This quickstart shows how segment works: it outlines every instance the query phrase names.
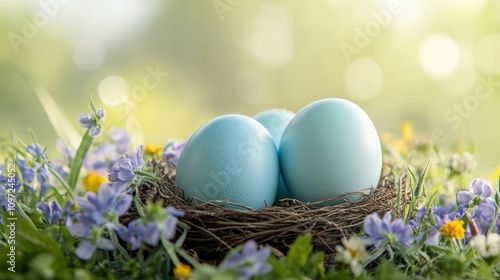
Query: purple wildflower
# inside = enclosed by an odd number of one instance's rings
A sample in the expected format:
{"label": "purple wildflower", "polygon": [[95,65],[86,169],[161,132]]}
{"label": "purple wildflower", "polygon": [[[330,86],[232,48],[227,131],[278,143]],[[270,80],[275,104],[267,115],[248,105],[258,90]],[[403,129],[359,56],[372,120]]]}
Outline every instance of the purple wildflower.
{"label": "purple wildflower", "polygon": [[89,128],[89,135],[93,137],[95,137],[99,135],[103,126],[103,119],[105,115],[105,111],[104,109],[100,109],[96,112],[98,113],[90,114],[83,114],[79,116],[79,123],[81,127],[85,128]]}
{"label": "purple wildflower", "polygon": [[103,144],[94,149],[88,151],[86,155],[84,161],[84,167],[90,171],[94,171],[103,176],[113,167],[120,158],[128,149],[130,140],[128,135],[126,131],[118,129],[114,129],[108,134],[113,143],[109,144]]}
{"label": "purple wildflower", "polygon": [[65,205],[65,209],[61,209],[59,205],[56,201],[52,201],[51,206],[50,206],[43,202],[39,202],[37,205],[37,209],[41,210],[46,216],[47,220],[50,224],[54,224],[65,219],[75,217],[73,216],[77,213],[75,212],[71,212],[71,208],[72,204],[71,201],[68,200]]}
{"label": "purple wildflower", "polygon": [[[426,245],[439,246],[439,238],[441,234],[440,228],[448,222],[451,221],[461,219],[464,217],[465,213],[464,207],[461,204],[455,212],[450,205],[446,205],[449,207],[438,205],[440,206],[435,206],[431,208],[431,212],[436,223],[436,225],[431,228],[427,233],[427,237],[425,243]],[[425,233],[417,237],[417,241],[421,239]]]}
{"label": "purple wildflower", "polygon": [[33,166],[29,166],[28,161],[20,158],[18,158],[18,165],[22,175],[24,181],[28,183],[32,182],[34,179],[36,170],[38,167],[35,162],[30,164]]}
{"label": "purple wildflower", "polygon": [[84,212],[75,213],[72,218],[66,220],[67,227],[71,234],[76,237],[81,237],[87,239],[80,242],[75,252],[80,259],[87,260],[91,258],[96,249],[110,250],[114,250],[115,248],[111,241],[108,239],[92,234],[97,227],[103,226],[112,230],[119,228],[118,217],[124,215],[131,205],[132,200],[132,196],[128,194],[119,192],[107,184],[103,184],[99,189],[98,193],[88,192],[85,199],[78,197],[75,199]]}
{"label": "purple wildflower", "polygon": [[148,209],[148,213],[145,218],[143,238],[146,243],[152,246],[156,246],[163,235],[167,240],[171,240],[174,238],[176,229],[177,228],[178,218],[184,216],[184,213],[175,209],[175,208],[171,206],[167,206],[166,208],[160,208],[156,205]]}
{"label": "purple wildflower", "polygon": [[126,154],[124,158],[119,159],[118,161],[112,169],[108,176],[108,180],[113,183],[113,187],[121,191],[126,189],[130,181],[132,181],[136,176],[135,171],[143,167],[144,166],[143,151],[143,146],[141,145],[137,153],[133,155]]}
{"label": "purple wildflower", "polygon": [[[7,193],[12,191],[12,190],[16,193],[18,192],[21,186],[21,184],[19,179],[16,174],[9,181],[9,177],[5,176],[4,173],[4,166],[0,164],[0,209],[8,210],[8,197]],[[14,182],[11,182],[13,178]]]}
{"label": "purple wildflower", "polygon": [[6,188],[2,185],[0,185],[0,208],[6,211],[8,207],[8,201],[7,192]]}
{"label": "purple wildflower", "polygon": [[144,225],[137,223],[141,220],[137,219],[129,223],[127,227],[120,225],[119,226],[116,230],[117,233],[120,238],[131,245],[131,250],[134,251],[140,248],[143,242],[144,237],[145,229]]}
{"label": "purple wildflower", "polygon": [[271,254],[270,248],[263,248],[259,251],[257,247],[257,243],[253,240],[249,240],[244,246],[241,252],[233,255],[224,261],[219,265],[223,268],[236,269],[238,270],[238,279],[242,280],[246,280],[250,279],[254,276],[265,275],[271,272],[272,268],[267,262]]}
{"label": "purple wildflower", "polygon": [[462,191],[458,192],[457,197],[458,202],[465,207],[471,207],[472,211],[471,215],[475,221],[481,233],[482,234],[486,234],[492,221],[494,216],[495,210],[497,206],[492,197],[493,189],[490,182],[486,180],[479,178],[472,181],[470,187],[470,191]]}
{"label": "purple wildflower", "polygon": [[86,237],[90,234],[90,229],[95,226],[99,226],[103,225],[110,229],[116,228],[118,224],[118,217],[124,215],[131,205],[132,200],[132,196],[129,194],[119,192],[107,184],[103,184],[99,189],[98,193],[87,192],[86,199],[79,197],[75,199],[83,211],[74,215],[75,222],[71,221],[68,227],[71,234],[78,237]]}
{"label": "purple wildflower", "polygon": [[121,155],[117,153],[115,145],[110,144],[103,144],[94,149],[88,151],[85,157],[84,161],[84,165],[87,170],[90,170],[102,175],[106,174],[116,162]]}
{"label": "purple wildflower", "polygon": [[27,152],[37,158],[39,158],[46,161],[48,158],[46,154],[41,147],[37,144],[29,144],[26,148]]}
{"label": "purple wildflower", "polygon": [[171,168],[177,167],[178,162],[186,144],[186,141],[183,142],[179,144],[174,141],[170,141],[167,145],[164,150],[163,155],[163,160],[166,162],[168,167]]}
{"label": "purple wildflower", "polygon": [[46,203],[40,201],[37,205],[37,208],[43,212],[46,216],[49,223],[54,224],[62,220],[62,212],[59,206],[56,201],[52,201],[50,208]]}
{"label": "purple wildflower", "polygon": [[490,182],[483,179],[477,178],[471,182],[470,191],[462,191],[458,192],[457,197],[458,202],[464,206],[468,206],[471,204],[477,204],[483,200],[492,200],[491,197],[493,190]]}
{"label": "purple wildflower", "polygon": [[83,260],[89,260],[93,255],[96,249],[109,250],[111,250],[110,251],[115,249],[115,247],[112,242],[108,239],[104,238],[99,238],[95,244],[90,243],[90,242],[85,240],[80,242],[75,252],[78,257]]}
{"label": "purple wildflower", "polygon": [[34,182],[35,176],[39,187],[41,196],[44,196],[47,191],[49,187],[49,176],[48,171],[45,166],[38,163],[34,161],[29,161],[19,158],[18,159],[18,165],[22,175],[23,179],[23,185],[29,190],[33,192],[34,188],[31,184]]}
{"label": "purple wildflower", "polygon": [[393,239],[396,243],[396,241],[408,246],[413,242],[413,237],[410,236],[412,232],[412,227],[409,225],[405,225],[403,220],[399,218],[392,221],[392,216],[390,212],[387,212],[381,220],[377,213],[371,214],[366,217],[364,221],[364,228],[365,232],[368,236],[366,238],[369,245],[373,245],[377,248],[379,248],[384,240],[389,239]]}

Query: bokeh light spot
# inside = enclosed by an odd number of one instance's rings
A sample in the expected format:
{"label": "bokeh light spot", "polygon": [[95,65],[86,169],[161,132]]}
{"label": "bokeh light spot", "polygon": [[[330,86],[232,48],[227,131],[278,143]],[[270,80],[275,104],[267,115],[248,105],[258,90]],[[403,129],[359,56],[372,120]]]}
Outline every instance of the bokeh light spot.
{"label": "bokeh light spot", "polygon": [[496,74],[500,73],[500,34],[488,34],[481,38],[477,46],[476,51],[476,60],[477,66],[482,73],[491,74]]}
{"label": "bokeh light spot", "polygon": [[456,69],[452,74],[445,78],[440,80],[441,86],[444,93],[451,95],[462,95],[468,93],[473,87],[476,83],[477,77],[477,72],[474,60],[470,51],[462,51],[460,61]]}
{"label": "bokeh light spot", "polygon": [[437,33],[429,36],[421,43],[419,51],[419,58],[420,64],[425,74],[431,78],[435,78],[438,79],[448,77],[456,68],[460,60],[460,51],[454,40],[445,34]]}
{"label": "bokeh light spot", "polygon": [[84,39],[77,44],[74,49],[73,56],[74,60],[78,67],[84,70],[93,70],[99,68],[103,63],[106,55],[104,47],[100,42],[92,39]]}
{"label": "bokeh light spot", "polygon": [[384,77],[383,72],[379,65],[373,60],[366,58],[361,58],[352,62],[347,68],[344,79],[346,90],[352,95],[357,98],[364,100],[368,100],[376,97],[380,93],[384,83]]}
{"label": "bokeh light spot", "polygon": [[288,11],[276,4],[267,4],[262,7],[260,12],[252,22],[249,34],[246,43],[246,47],[249,53],[255,58],[260,61],[266,66],[272,68],[280,67],[290,62],[294,54],[294,44],[290,21],[291,17]]}
{"label": "bokeh light spot", "polygon": [[111,106],[116,106],[126,102],[129,95],[129,86],[125,79],[119,76],[114,75],[110,75],[101,80],[98,86],[98,93],[101,99],[106,105]]}

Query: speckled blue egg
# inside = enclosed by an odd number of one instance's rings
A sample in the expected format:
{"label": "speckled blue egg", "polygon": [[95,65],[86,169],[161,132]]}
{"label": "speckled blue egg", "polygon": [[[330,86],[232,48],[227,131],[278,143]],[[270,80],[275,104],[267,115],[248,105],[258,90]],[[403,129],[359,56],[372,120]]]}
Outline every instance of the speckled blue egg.
{"label": "speckled blue egg", "polygon": [[[332,98],[320,100],[310,104],[297,113],[284,131],[279,148],[279,155],[283,179],[292,197],[305,202],[315,202],[336,197],[344,193],[359,191],[372,187],[377,187],[381,175],[382,163],[382,154],[380,141],[375,127],[367,114],[358,105],[343,99]],[[334,205],[344,202],[343,198],[328,202],[323,205]],[[350,196],[355,201],[359,196]]]}
{"label": "speckled blue egg", "polygon": [[[253,117],[253,118],[263,125],[268,131],[271,135],[275,143],[277,148],[278,148],[283,133],[290,121],[296,114],[292,112],[284,109],[272,109],[261,112]],[[280,175],[277,195],[276,200],[284,198],[289,198],[291,197]]]}
{"label": "speckled blue egg", "polygon": [[[271,206],[276,197],[279,174],[279,161],[276,147],[270,134],[260,123],[253,119],[242,115],[224,115],[211,120],[195,132],[186,144],[177,166],[176,183],[184,191],[186,198],[193,198],[194,203],[198,200],[206,201],[217,200],[224,200],[256,209],[260,209],[267,205]],[[237,207],[228,205],[228,207],[237,208]]]}

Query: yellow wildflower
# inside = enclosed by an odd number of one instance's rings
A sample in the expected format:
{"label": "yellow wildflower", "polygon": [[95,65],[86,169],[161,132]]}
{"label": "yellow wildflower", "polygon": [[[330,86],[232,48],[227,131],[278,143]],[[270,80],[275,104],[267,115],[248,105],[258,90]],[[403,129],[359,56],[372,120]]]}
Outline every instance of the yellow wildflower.
{"label": "yellow wildflower", "polygon": [[155,155],[159,155],[162,149],[162,147],[160,145],[148,144],[145,147],[144,151],[146,154]]}
{"label": "yellow wildflower", "polygon": [[191,273],[191,267],[182,263],[180,263],[175,267],[174,272],[174,276],[179,279],[185,279],[190,277]]}
{"label": "yellow wildflower", "polygon": [[404,140],[409,141],[411,141],[413,138],[413,131],[412,126],[410,122],[406,122],[402,124],[401,128],[401,132],[404,139]]}
{"label": "yellow wildflower", "polygon": [[465,232],[464,225],[464,221],[462,220],[452,220],[454,221],[449,221],[444,225],[440,227],[440,230],[442,234],[451,238],[455,238],[458,240],[460,240],[464,238]]}
{"label": "yellow wildflower", "polygon": [[406,142],[400,139],[399,140],[395,142],[394,146],[395,146],[397,151],[403,156],[405,157],[408,156],[409,153],[408,149],[407,144]]}
{"label": "yellow wildflower", "polygon": [[101,185],[102,184],[108,180],[104,177],[95,172],[90,172],[84,179],[83,183],[85,187],[86,191],[91,191],[97,193],[98,190]]}

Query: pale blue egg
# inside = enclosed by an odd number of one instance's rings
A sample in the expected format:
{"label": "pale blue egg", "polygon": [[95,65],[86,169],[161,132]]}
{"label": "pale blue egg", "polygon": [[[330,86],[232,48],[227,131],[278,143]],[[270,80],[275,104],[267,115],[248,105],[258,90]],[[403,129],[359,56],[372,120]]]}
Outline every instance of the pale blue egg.
{"label": "pale blue egg", "polygon": [[[380,141],[375,127],[367,114],[358,105],[343,99],[332,98],[316,101],[303,108],[290,122],[283,134],[279,148],[279,152],[282,176],[290,193],[294,198],[306,202],[315,202],[335,197],[344,193],[359,191],[371,187],[377,187],[381,175],[382,163],[382,153]],[[337,200],[327,204],[334,205],[343,202],[343,200]],[[358,199],[354,195],[351,199]]]}
{"label": "pale blue egg", "polygon": [[184,192],[187,198],[194,197],[204,201],[223,200],[243,205],[256,209],[260,209],[267,205],[271,206],[276,198],[277,188],[279,177],[279,161],[276,147],[270,134],[260,123],[253,119],[242,115],[224,115],[211,120],[196,131],[186,144],[177,166],[176,183]]}
{"label": "pale blue egg", "polygon": [[[283,133],[285,129],[290,121],[296,114],[292,112],[284,109],[272,109],[261,112],[253,117],[253,118],[263,125],[268,131],[271,135],[275,143],[277,148],[278,148]],[[285,185],[280,175],[278,190],[276,200],[284,198],[289,198],[291,197]]]}

